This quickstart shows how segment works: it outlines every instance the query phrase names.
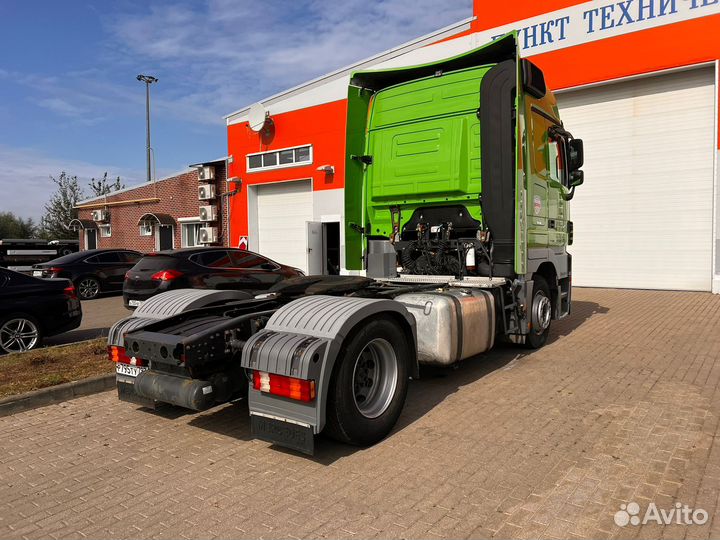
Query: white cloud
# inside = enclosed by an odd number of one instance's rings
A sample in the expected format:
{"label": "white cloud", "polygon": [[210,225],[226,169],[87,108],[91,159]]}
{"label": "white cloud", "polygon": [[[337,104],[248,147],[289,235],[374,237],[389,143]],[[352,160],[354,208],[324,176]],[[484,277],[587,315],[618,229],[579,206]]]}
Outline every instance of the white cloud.
{"label": "white cloud", "polygon": [[77,176],[82,186],[88,191],[87,184],[91,178],[101,177],[106,170],[111,178],[119,175],[126,186],[142,182],[143,172],[82,161],[61,159],[47,156],[33,149],[8,147],[0,145],[0,194],[0,211],[9,211],[23,217],[31,217],[37,220],[42,215],[44,205],[56,188],[50,179],[51,175],[56,177],[63,171]]}
{"label": "white cloud", "polygon": [[173,78],[155,103],[163,114],[176,114],[197,122],[218,124],[223,115],[279,91],[359,60],[468,17],[472,14],[472,2],[468,0],[449,0],[439,3],[435,0],[309,0],[290,2],[278,0],[259,2],[248,0],[208,0],[205,4],[193,3],[151,4],[145,13],[115,14],[105,22],[113,39],[116,59],[122,64],[122,57],[138,58],[152,66],[163,85],[163,72],[170,72]]}
{"label": "white cloud", "polygon": [[26,98],[28,102],[65,118],[83,125],[94,125],[104,120],[110,111],[116,114],[139,109],[144,103],[144,96],[137,92],[129,92],[121,86],[110,83],[100,69],[66,72],[62,77],[41,75],[14,71],[0,70],[0,79],[6,84],[18,84],[32,91]]}
{"label": "white cloud", "polygon": [[241,107],[285,89],[468,17],[472,14],[472,0],[296,0],[292,2],[285,0],[208,0],[204,2],[155,0],[132,11],[122,10],[127,4],[109,4],[100,15],[106,35],[104,42],[93,45],[100,56],[94,68],[50,75],[42,75],[0,70],[0,81],[22,85],[32,91],[27,102],[80,125],[93,125],[122,116],[141,114],[145,95],[134,78],[137,73],[149,73],[159,77],[160,83],[152,89],[153,111],[160,117],[223,129],[223,116]]}

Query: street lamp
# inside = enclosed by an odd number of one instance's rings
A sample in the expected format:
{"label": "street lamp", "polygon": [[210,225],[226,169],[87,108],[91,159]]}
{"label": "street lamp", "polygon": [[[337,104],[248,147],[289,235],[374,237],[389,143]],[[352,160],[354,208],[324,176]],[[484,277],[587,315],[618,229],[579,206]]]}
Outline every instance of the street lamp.
{"label": "street lamp", "polygon": [[147,140],[146,144],[147,160],[147,181],[150,182],[152,178],[151,175],[151,153],[150,130],[150,94],[149,90],[150,84],[158,82],[158,79],[152,76],[140,74],[136,77],[138,81],[144,82],[146,85],[146,122]]}

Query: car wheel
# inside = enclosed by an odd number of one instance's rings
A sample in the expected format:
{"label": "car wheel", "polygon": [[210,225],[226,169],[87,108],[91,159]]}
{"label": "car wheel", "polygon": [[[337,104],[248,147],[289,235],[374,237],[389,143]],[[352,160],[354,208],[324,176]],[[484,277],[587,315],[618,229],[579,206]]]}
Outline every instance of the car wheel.
{"label": "car wheel", "polygon": [[37,347],[41,342],[42,337],[39,324],[37,320],[27,315],[18,314],[7,317],[0,322],[0,351],[7,353],[12,353],[23,352]]}
{"label": "car wheel", "polygon": [[100,283],[96,278],[88,276],[79,279],[76,286],[80,300],[88,300],[97,297],[100,292]]}
{"label": "car wheel", "polygon": [[342,442],[363,446],[374,444],[382,439],[389,433],[396,423],[405,401],[408,385],[408,362],[410,351],[404,333],[393,320],[380,318],[368,323],[350,339],[339,356],[339,364],[331,381],[328,399],[326,433]]}
{"label": "car wheel", "polygon": [[525,342],[526,347],[532,349],[538,349],[545,345],[549,336],[552,313],[552,302],[549,287],[545,279],[542,276],[536,275],[533,278],[533,291],[530,317],[532,326]]}

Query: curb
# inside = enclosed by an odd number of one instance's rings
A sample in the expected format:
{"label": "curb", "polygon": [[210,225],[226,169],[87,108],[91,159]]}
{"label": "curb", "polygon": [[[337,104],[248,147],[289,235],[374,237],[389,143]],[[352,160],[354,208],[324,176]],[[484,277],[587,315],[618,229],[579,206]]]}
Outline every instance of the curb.
{"label": "curb", "polygon": [[78,397],[106,391],[115,387],[116,374],[102,375],[58,385],[0,399],[0,417],[11,415],[19,412],[73,399]]}

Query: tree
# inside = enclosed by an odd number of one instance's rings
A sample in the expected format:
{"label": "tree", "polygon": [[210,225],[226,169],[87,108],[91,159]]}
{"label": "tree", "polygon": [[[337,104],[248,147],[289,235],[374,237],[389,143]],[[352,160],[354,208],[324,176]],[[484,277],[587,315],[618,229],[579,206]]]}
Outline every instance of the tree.
{"label": "tree", "polygon": [[84,193],[78,182],[77,176],[69,176],[64,170],[58,178],[50,176],[51,181],[58,185],[56,191],[45,205],[45,213],[41,221],[41,235],[48,240],[57,239],[77,239],[77,232],[68,229],[67,224],[73,219],[77,217],[77,211],[74,207],[84,198]]}
{"label": "tree", "polygon": [[108,182],[108,173],[105,171],[103,178],[99,179],[92,178],[89,185],[93,193],[92,196],[102,196],[118,190],[124,189],[125,185],[121,183],[119,175],[114,181]]}
{"label": "tree", "polygon": [[11,212],[0,212],[0,239],[7,239],[11,238],[26,239],[35,237],[38,233],[38,228],[32,218],[24,219],[15,215]]}

